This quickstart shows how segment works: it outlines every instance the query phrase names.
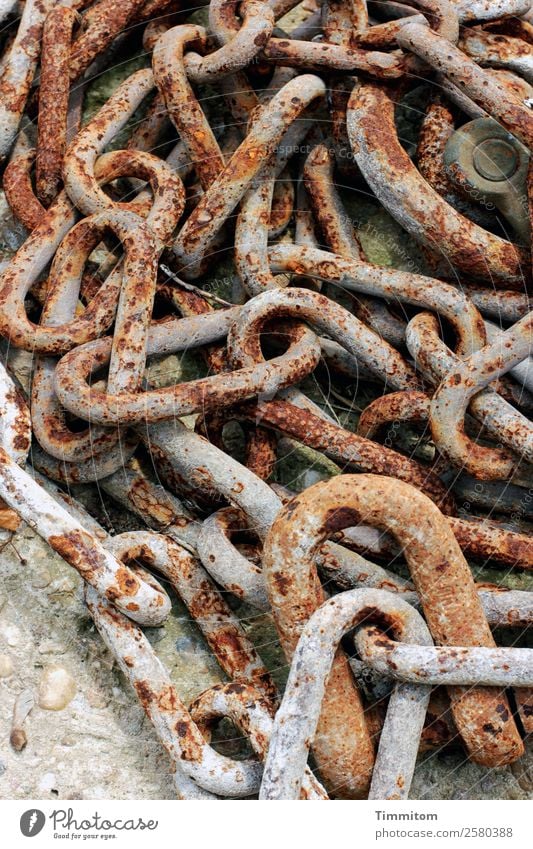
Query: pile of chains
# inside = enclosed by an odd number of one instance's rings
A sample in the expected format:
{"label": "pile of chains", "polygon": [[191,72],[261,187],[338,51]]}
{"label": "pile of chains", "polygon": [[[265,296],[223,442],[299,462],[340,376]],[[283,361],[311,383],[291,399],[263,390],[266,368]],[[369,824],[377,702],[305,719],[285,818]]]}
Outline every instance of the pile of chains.
{"label": "pile of chains", "polygon": [[[533,621],[533,594],[474,581],[470,562],[520,570],[533,569],[533,546],[528,530],[533,444],[533,396],[530,228],[533,180],[528,157],[533,145],[533,15],[530,0],[308,0],[212,0],[208,8],[183,9],[179,0],[1,0],[0,149],[5,197],[27,237],[0,273],[0,330],[5,350],[31,353],[31,386],[19,384],[8,363],[0,368],[0,520],[7,534],[23,520],[83,577],[87,609],[168,753],[179,799],[259,796],[263,799],[408,798],[418,753],[453,744],[486,768],[519,760],[533,726],[533,653],[528,648],[495,644],[502,628],[514,629],[514,644]],[[227,679],[186,706],[141,628],[165,622],[171,601],[155,574],[183,601]],[[418,245],[427,274],[369,262],[339,185],[374,199]],[[340,473],[296,493],[274,481],[279,446],[285,439],[325,457]],[[235,600],[272,616],[290,671],[282,695],[240,621]],[[140,530],[111,536],[70,493],[70,485],[92,483],[138,518]],[[153,384],[146,363],[194,349],[205,361],[207,376],[162,387]],[[83,104],[91,79],[133,54],[143,59],[88,121]],[[313,380],[356,405],[363,399],[357,429],[345,427],[308,392]],[[219,753],[211,736],[223,718],[248,738],[252,753],[241,759]],[[234,260],[233,303],[213,295],[208,275],[222,256]],[[407,102],[419,115],[416,145],[403,139],[398,108]],[[229,424],[242,436],[240,454],[227,436]],[[407,447],[390,436],[405,430],[413,437]],[[478,513],[459,511],[460,494]],[[523,524],[510,522],[522,503]]]}

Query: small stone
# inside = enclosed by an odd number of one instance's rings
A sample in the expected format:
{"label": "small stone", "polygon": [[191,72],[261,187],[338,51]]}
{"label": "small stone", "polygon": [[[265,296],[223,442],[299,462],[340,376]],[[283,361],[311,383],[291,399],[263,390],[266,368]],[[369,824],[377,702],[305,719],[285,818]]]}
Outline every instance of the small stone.
{"label": "small stone", "polygon": [[166,634],[166,630],[165,627],[159,627],[155,628],[145,628],[145,635],[149,641],[152,646],[163,640]]}
{"label": "small stone", "polygon": [[72,593],[75,589],[75,583],[71,578],[67,577],[63,577],[55,580],[50,586],[48,593],[49,596],[55,594]]}
{"label": "small stone", "polygon": [[10,743],[14,750],[18,752],[22,751],[27,744],[27,736],[23,728],[15,728],[11,730],[10,739]]}
{"label": "small stone", "polygon": [[5,625],[2,630],[2,634],[8,646],[13,647],[17,646],[20,640],[20,631],[18,627],[13,625]]}
{"label": "small stone", "polygon": [[49,639],[45,639],[39,644],[38,649],[39,654],[64,654],[66,650],[64,646],[57,642],[53,640]]}
{"label": "small stone", "polygon": [[0,678],[5,678],[10,676],[13,672],[13,664],[11,659],[8,655],[2,654],[0,656]]}
{"label": "small stone", "polygon": [[48,569],[44,567],[36,571],[31,580],[31,585],[35,588],[45,588],[51,583],[52,577]]}
{"label": "small stone", "polygon": [[53,790],[56,786],[56,777],[54,773],[49,772],[44,774],[39,781],[38,786],[39,790],[44,793],[48,793]]}
{"label": "small stone", "polygon": [[58,711],[66,707],[76,694],[76,683],[74,679],[67,670],[60,666],[50,665],[44,671],[39,686],[39,706],[44,709]]}

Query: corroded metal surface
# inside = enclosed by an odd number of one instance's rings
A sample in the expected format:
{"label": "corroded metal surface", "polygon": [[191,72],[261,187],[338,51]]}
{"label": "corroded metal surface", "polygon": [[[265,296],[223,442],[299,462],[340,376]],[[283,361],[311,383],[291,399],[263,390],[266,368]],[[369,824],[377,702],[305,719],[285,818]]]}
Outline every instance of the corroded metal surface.
{"label": "corroded metal surface", "polygon": [[69,92],[69,67],[72,33],[76,20],[76,14],[71,8],[61,6],[51,10],[46,19],[43,33],[39,99],[38,143],[36,161],[36,174],[37,194],[46,207],[57,197],[61,183],[61,172],[67,137],[67,123]]}
{"label": "corroded metal surface", "polygon": [[[259,692],[253,686],[239,683],[232,683],[225,685],[218,685],[202,693],[191,705],[191,715],[206,737],[210,734],[212,726],[222,718],[230,719],[250,739],[250,744],[260,759],[264,760],[267,754],[273,725],[271,711]],[[300,798],[312,800],[328,798],[327,794],[308,767],[303,777]]]}
{"label": "corroded metal surface", "polygon": [[0,155],[2,159],[6,157],[14,141],[24,110],[41,51],[41,41],[45,19],[53,4],[52,0],[29,0],[24,7],[15,39],[10,47],[0,75]]}
{"label": "corroded metal surface", "polygon": [[355,158],[365,178],[377,196],[395,218],[416,238],[460,271],[482,280],[489,279],[516,289],[522,288],[524,279],[530,276],[527,256],[513,244],[485,230],[467,219],[450,206],[421,176],[398,140],[394,122],[394,102],[387,92],[374,85],[367,84],[354,87],[348,108],[347,123]]}
{"label": "corroded metal surface", "polygon": [[[312,560],[314,550],[329,533],[361,521],[387,528],[400,540],[415,583],[423,599],[424,611],[434,638],[442,644],[493,645],[492,637],[478,600],[467,564],[446,520],[429,500],[426,509],[420,508],[426,497],[401,482],[361,475],[337,477],[325,484],[318,484],[289,503],[275,522],[265,544],[264,564],[273,611],[284,649],[291,657],[306,620],[323,600],[323,593]],[[345,660],[339,653],[324,697],[322,726],[315,751],[318,762],[324,759],[327,778],[338,786],[353,781],[352,790],[365,787],[372,764],[363,760],[365,736],[363,714],[353,691]],[[507,720],[502,722],[498,708],[502,703],[502,695],[488,690],[478,692],[454,691],[452,701],[455,718],[472,757],[487,764],[503,763],[514,759],[523,746],[506,707]],[[341,709],[351,716],[352,728],[359,713],[358,739],[353,731],[351,750],[345,736],[340,741],[330,714],[343,724]],[[426,522],[415,538],[410,529],[420,525],[421,512]],[[489,727],[499,730],[498,736],[488,732]],[[335,707],[331,714],[327,706],[330,702]]]}

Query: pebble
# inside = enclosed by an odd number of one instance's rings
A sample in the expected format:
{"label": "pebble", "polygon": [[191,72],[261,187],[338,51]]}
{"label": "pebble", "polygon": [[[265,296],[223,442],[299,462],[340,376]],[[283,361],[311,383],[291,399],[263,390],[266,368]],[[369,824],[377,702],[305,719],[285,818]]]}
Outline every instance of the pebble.
{"label": "pebble", "polygon": [[26,747],[28,741],[26,733],[23,728],[13,728],[10,734],[10,743],[12,747],[15,751],[20,752]]}
{"label": "pebble", "polygon": [[51,583],[52,577],[49,571],[46,567],[42,567],[36,571],[31,580],[31,585],[35,588],[45,588]]}
{"label": "pebble", "polygon": [[39,644],[38,649],[39,654],[64,654],[67,648],[58,642],[51,639],[45,639]]}
{"label": "pebble", "polygon": [[69,577],[65,577],[54,580],[50,586],[47,594],[50,596],[56,594],[71,593],[75,590],[76,586],[75,582]]}
{"label": "pebble", "polygon": [[39,790],[46,794],[56,787],[57,780],[55,773],[48,772],[43,775],[39,781],[38,786]]}
{"label": "pebble", "polygon": [[8,655],[2,654],[0,656],[0,678],[5,678],[10,676],[13,672],[13,664],[11,659]]}
{"label": "pebble", "polygon": [[17,646],[20,640],[21,633],[19,628],[17,626],[6,624],[2,630],[2,634],[8,646],[13,647]]}
{"label": "pebble", "polygon": [[66,707],[76,694],[76,682],[70,673],[62,667],[54,665],[50,665],[44,671],[39,686],[39,706],[44,709],[58,711]]}

